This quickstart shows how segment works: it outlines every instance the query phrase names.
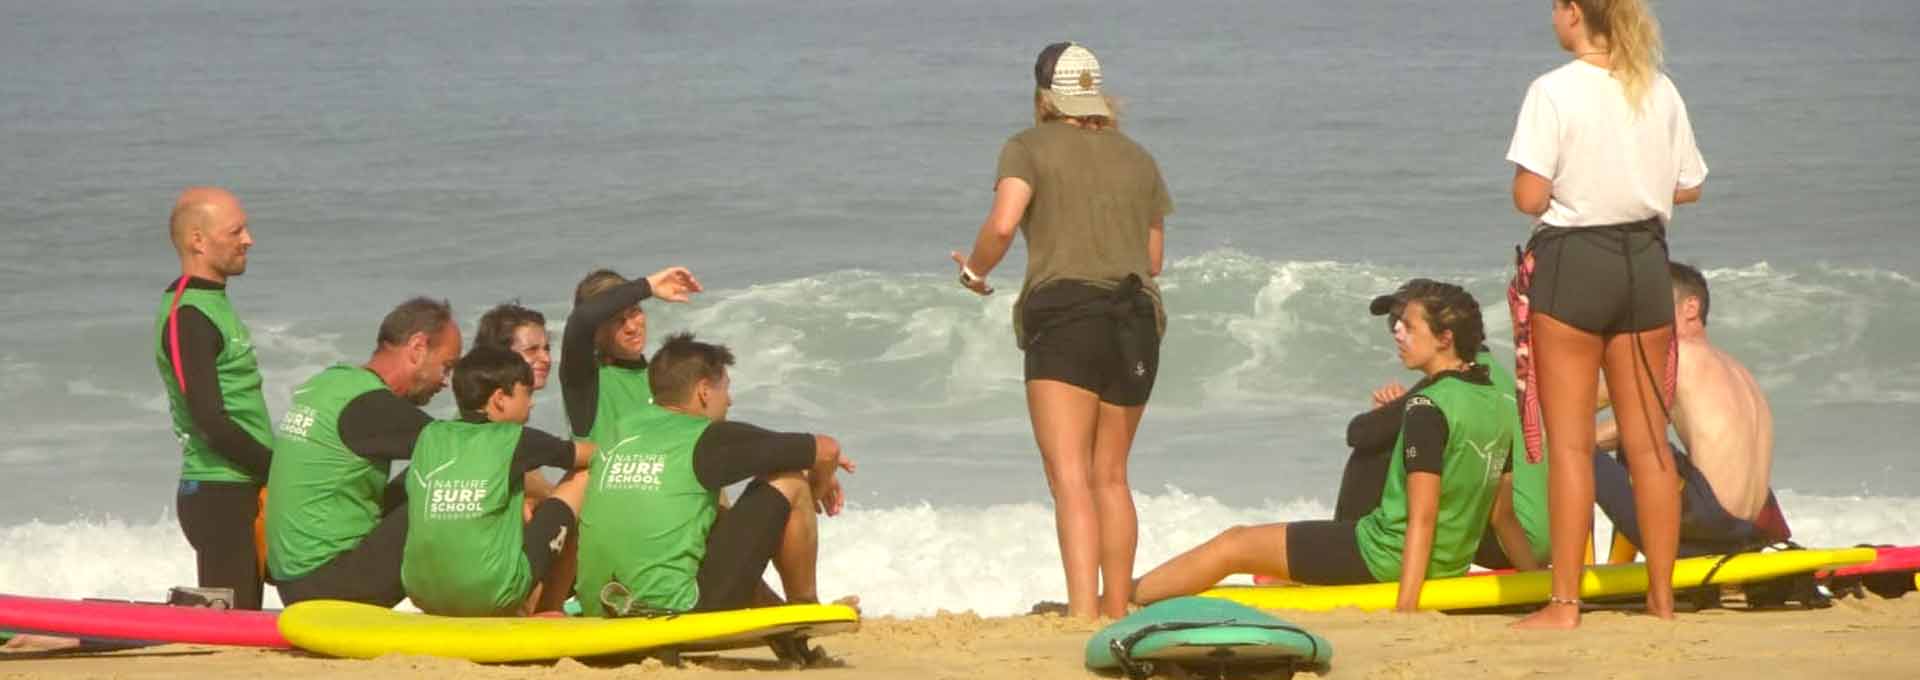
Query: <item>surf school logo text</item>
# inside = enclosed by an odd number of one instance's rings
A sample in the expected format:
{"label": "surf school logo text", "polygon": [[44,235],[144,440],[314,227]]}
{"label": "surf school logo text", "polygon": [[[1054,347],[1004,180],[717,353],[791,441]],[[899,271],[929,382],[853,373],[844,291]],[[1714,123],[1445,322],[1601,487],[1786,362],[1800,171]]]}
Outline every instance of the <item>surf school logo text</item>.
{"label": "surf school logo text", "polygon": [[280,433],[287,436],[303,439],[308,438],[308,432],[317,420],[317,411],[309,406],[296,404],[282,417],[279,429]]}
{"label": "surf school logo text", "polygon": [[488,480],[431,480],[428,485],[430,492],[427,507],[428,519],[462,519],[476,517],[485,512],[489,489]]}
{"label": "surf school logo text", "polygon": [[661,454],[635,454],[631,455],[617,455],[611,458],[605,474],[601,477],[603,488],[611,490],[635,490],[656,491],[661,488],[663,473],[666,466],[666,457]]}

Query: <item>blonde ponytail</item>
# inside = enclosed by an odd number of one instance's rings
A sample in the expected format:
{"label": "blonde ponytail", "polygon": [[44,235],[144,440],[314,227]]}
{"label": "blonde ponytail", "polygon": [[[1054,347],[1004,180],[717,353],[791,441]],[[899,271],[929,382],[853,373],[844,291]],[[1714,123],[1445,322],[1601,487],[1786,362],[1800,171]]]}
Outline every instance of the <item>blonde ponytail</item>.
{"label": "blonde ponytail", "polygon": [[1590,36],[1604,41],[1609,53],[1612,76],[1622,84],[1628,102],[1637,110],[1642,109],[1648,93],[1663,67],[1662,44],[1659,25],[1646,0],[1571,0],[1578,4],[1588,25]]}

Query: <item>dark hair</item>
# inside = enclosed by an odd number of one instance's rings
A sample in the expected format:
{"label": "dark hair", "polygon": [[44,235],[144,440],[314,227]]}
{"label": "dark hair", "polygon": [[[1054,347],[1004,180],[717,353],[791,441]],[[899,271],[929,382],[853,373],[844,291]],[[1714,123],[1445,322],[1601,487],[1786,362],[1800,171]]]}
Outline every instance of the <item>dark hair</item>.
{"label": "dark hair", "polygon": [[496,390],[511,392],[518,385],[532,386],[534,379],[531,368],[520,355],[502,348],[480,346],[473,349],[456,363],[451,381],[456,403],[462,413],[484,413],[487,403]]}
{"label": "dark hair", "polygon": [[452,323],[452,312],[449,304],[445,299],[437,300],[422,296],[404,301],[389,312],[380,323],[377,340],[379,346],[396,346],[404,344],[415,334],[425,334],[430,345],[434,343],[435,335],[443,328]]}
{"label": "dark hair", "polygon": [[695,386],[700,380],[717,381],[726,376],[726,367],[734,365],[734,355],[724,346],[696,341],[691,332],[681,332],[669,336],[650,361],[648,369],[649,382],[656,404],[675,405],[683,403],[690,397]]}
{"label": "dark hair", "polygon": [[578,306],[587,300],[620,285],[627,284],[629,280],[610,269],[601,268],[593,271],[588,274],[577,284],[574,296],[574,305]]}
{"label": "dark hair", "polygon": [[1448,331],[1452,332],[1453,350],[1458,357],[1472,363],[1485,339],[1485,333],[1480,306],[1470,293],[1459,286],[1422,279],[1412,282],[1396,294],[1406,303],[1418,302],[1425,311],[1429,330],[1436,336]]}
{"label": "dark hair", "polygon": [[530,325],[545,328],[546,319],[540,312],[521,306],[516,303],[503,303],[489,310],[480,317],[473,342],[474,348],[487,347],[511,350],[515,331],[521,327]]}
{"label": "dark hair", "polygon": [[1688,297],[1697,297],[1700,302],[1700,319],[1703,326],[1707,323],[1710,306],[1710,295],[1706,279],[1701,271],[1690,265],[1678,262],[1669,262],[1669,269],[1675,291],[1681,299]]}

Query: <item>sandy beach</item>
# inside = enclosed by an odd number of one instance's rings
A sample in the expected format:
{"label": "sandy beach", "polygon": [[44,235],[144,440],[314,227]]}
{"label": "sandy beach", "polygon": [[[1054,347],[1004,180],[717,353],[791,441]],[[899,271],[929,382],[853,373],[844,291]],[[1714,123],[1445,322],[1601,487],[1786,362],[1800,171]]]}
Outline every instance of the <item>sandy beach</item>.
{"label": "sandy beach", "polygon": [[[1895,600],[1847,599],[1826,610],[1745,611],[1738,608],[1683,614],[1672,624],[1629,613],[1591,612],[1582,631],[1571,634],[1508,631],[1511,616],[1399,615],[1351,611],[1283,614],[1287,618],[1328,638],[1337,650],[1328,678],[1608,678],[1841,677],[1849,679],[1911,677],[1920,660],[1920,595]],[[394,656],[368,661],[326,659],[290,652],[172,646],[83,656],[45,657],[22,653],[0,657],[0,677],[124,678],[137,679],[246,676],[285,679],[354,676],[367,680],[391,678],[716,677],[837,679],[922,678],[1099,678],[1081,667],[1083,643],[1101,624],[1048,616],[984,618],[968,613],[945,613],[927,618],[870,618],[859,632],[819,640],[834,659],[823,669],[781,670],[767,651],[749,650],[691,658],[683,668],[667,667],[654,660],[612,667],[592,666],[572,660],[543,665],[487,666],[442,659]]]}

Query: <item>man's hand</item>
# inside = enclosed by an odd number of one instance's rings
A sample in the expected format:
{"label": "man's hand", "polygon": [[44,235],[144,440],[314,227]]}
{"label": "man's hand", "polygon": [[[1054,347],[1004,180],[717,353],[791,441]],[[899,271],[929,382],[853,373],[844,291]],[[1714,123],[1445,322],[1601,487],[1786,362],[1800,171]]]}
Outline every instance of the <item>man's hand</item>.
{"label": "man's hand", "polygon": [[1373,391],[1372,400],[1374,408],[1379,408],[1405,395],[1407,391],[1405,387],[1401,385],[1396,381],[1392,381]]}
{"label": "man's hand", "polygon": [[703,290],[700,284],[686,268],[676,266],[661,270],[647,277],[653,297],[670,302],[684,302],[688,300],[689,295]]}
{"label": "man's hand", "polygon": [[816,459],[814,468],[809,472],[810,489],[815,502],[815,512],[823,512],[829,516],[836,516],[844,508],[844,493],[836,475],[837,470],[844,470],[849,473],[854,472],[857,466],[852,460],[844,455],[837,440],[829,436],[816,434]]}

